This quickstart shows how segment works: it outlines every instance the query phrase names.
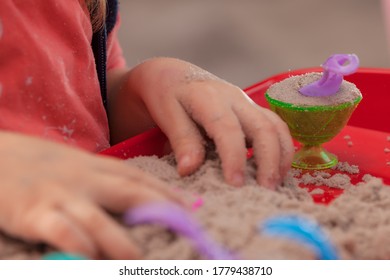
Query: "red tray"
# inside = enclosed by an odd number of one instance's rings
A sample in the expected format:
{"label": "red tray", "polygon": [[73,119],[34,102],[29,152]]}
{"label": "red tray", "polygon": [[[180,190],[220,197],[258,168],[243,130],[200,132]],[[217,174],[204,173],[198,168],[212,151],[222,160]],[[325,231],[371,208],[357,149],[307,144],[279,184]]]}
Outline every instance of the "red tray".
{"label": "red tray", "polygon": [[[383,178],[385,184],[390,185],[390,153],[385,153],[385,148],[390,149],[390,114],[387,107],[390,103],[390,69],[362,68],[356,73],[345,78],[354,83],[362,91],[363,99],[353,114],[347,126],[337,136],[324,146],[331,152],[337,155],[340,161],[359,166],[360,173],[356,175],[350,175],[352,183],[360,182],[365,174]],[[144,156],[152,155],[163,156],[167,150],[168,140],[157,127],[120,143],[100,153],[101,154],[125,159],[143,155]],[[245,91],[255,102],[264,107],[269,107],[263,95],[269,86],[290,76],[316,71],[322,71],[322,68],[306,68],[282,73],[271,77],[249,87]],[[321,186],[325,193],[313,195],[314,201],[321,203],[328,203],[340,194],[343,190]],[[319,187],[310,185],[303,186],[311,190]]]}

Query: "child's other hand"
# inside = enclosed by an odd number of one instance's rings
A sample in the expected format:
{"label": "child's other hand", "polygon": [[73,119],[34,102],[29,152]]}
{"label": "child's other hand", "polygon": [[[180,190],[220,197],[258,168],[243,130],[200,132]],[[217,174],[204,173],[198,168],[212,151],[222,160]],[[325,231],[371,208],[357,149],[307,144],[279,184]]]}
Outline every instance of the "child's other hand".
{"label": "child's other hand", "polygon": [[248,145],[253,147],[254,155],[257,166],[257,180],[260,185],[273,188],[280,183],[290,167],[294,150],[288,127],[276,114],[269,110],[261,107],[252,102],[242,90],[189,63],[180,60],[167,58],[159,58],[144,62],[133,70],[133,77],[129,78],[130,83],[137,84],[134,91],[140,96],[153,119],[168,137],[178,162],[178,172],[182,175],[189,174],[198,168],[204,160],[205,151],[203,130],[215,142],[222,164],[225,179],[228,183],[238,186],[244,184],[244,171]]}
{"label": "child's other hand", "polygon": [[162,182],[143,172],[116,159],[94,155],[61,145],[15,134],[1,132],[0,161],[1,182],[0,187],[0,228],[7,233],[26,240],[36,242],[45,242],[64,252],[80,254],[92,258],[102,258],[125,259],[141,257],[136,246],[131,241],[126,234],[124,229],[105,212],[103,208],[114,213],[120,213],[131,207],[145,202],[171,200],[179,202],[175,195],[168,191],[168,187]]}

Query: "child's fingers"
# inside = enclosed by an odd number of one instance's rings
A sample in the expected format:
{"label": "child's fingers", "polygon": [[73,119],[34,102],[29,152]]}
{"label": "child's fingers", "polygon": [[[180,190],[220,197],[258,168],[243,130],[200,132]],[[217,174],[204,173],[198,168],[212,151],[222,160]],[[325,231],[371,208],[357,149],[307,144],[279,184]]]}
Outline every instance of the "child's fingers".
{"label": "child's fingers", "polygon": [[257,166],[257,180],[260,185],[267,187],[274,188],[281,180],[282,175],[280,168],[280,163],[282,159],[281,145],[278,128],[275,125],[264,112],[266,110],[261,108],[252,106],[248,106],[245,108],[235,109],[247,137],[252,144],[255,159]]}
{"label": "child's fingers", "polygon": [[48,243],[60,250],[65,252],[79,254],[91,258],[95,258],[101,255],[108,258],[121,259],[131,259],[141,257],[138,249],[131,241],[123,229],[111,217],[98,207],[98,203],[110,211],[121,213],[130,208],[146,202],[170,200],[184,204],[179,196],[170,191],[169,187],[159,180],[151,177],[142,171],[126,165],[128,173],[134,173],[131,179],[125,175],[120,176],[107,173],[95,173],[92,181],[84,185],[86,179],[82,177],[76,185],[80,192],[80,196],[68,192],[64,189],[55,185],[48,185],[48,188],[39,188],[35,191],[38,197],[43,197],[41,201],[24,200],[21,209],[13,212],[18,213],[26,212],[20,217],[13,216],[8,219],[6,226],[8,232],[28,240]]}
{"label": "child's fingers", "polygon": [[291,164],[294,154],[294,147],[291,135],[288,127],[286,123],[275,113],[269,110],[265,109],[264,108],[263,112],[274,125],[279,136],[279,140],[281,149],[281,153],[280,168],[282,177],[284,177],[291,168]]}
{"label": "child's fingers", "polygon": [[[79,179],[78,185],[84,185],[88,190],[88,194],[92,196],[97,202],[106,204],[111,210],[118,209],[122,211],[129,207],[129,199],[131,202],[133,197],[141,203],[145,200],[150,200],[154,199],[163,200],[161,199],[170,200],[183,205],[183,200],[173,191],[171,186],[149,173],[129,164],[122,160],[105,156],[91,156],[90,160],[96,172],[92,174],[85,172],[83,173],[84,177]],[[108,202],[112,200],[114,202]]]}
{"label": "child's fingers", "polygon": [[89,237],[95,244],[97,249],[104,258],[113,259],[136,259],[141,257],[139,250],[131,241],[129,237],[126,234],[124,229],[105,213],[87,201],[76,200],[64,205],[64,212],[81,228],[87,233]]}
{"label": "child's fingers", "polygon": [[[106,174],[99,176],[99,181],[90,191],[93,200],[106,209],[114,213],[121,213],[132,207],[145,203],[155,201],[169,201],[174,202],[185,207],[187,206],[184,200],[177,193],[173,191],[173,187],[155,178],[149,174],[144,173],[140,170],[137,170],[139,174],[143,174],[131,179],[125,176],[121,176]],[[132,169],[128,168],[129,174]]]}
{"label": "child's fingers", "polygon": [[[141,255],[137,247],[131,242],[130,238],[126,235],[125,230],[101,209],[89,201],[73,195],[68,194],[59,188],[54,188],[51,198],[44,203],[42,202],[33,207],[29,207],[25,214],[20,217],[14,215],[10,222],[16,221],[8,224],[8,231],[12,234],[36,242],[44,242],[49,244],[61,251],[69,253],[77,254],[91,258],[95,258],[102,256],[112,259],[131,259],[140,258]],[[22,212],[27,207],[21,207]]]}
{"label": "child's fingers", "polygon": [[284,124],[278,118],[274,118],[272,114],[270,115],[268,110],[263,108],[251,106],[242,110],[236,110],[246,134],[252,144],[255,159],[258,167],[257,170],[257,179],[260,185],[273,188],[280,183],[282,179],[285,175],[291,163],[292,143],[288,130]]}
{"label": "child's fingers", "polygon": [[29,224],[29,229],[25,231],[19,231],[27,236],[21,236],[28,240],[38,240],[50,244],[59,250],[64,252],[76,254],[90,258],[94,258],[98,256],[98,251],[93,241],[89,237],[87,233],[76,224],[66,215],[61,210],[55,209],[43,209],[37,219],[31,219],[25,223]]}
{"label": "child's fingers", "polygon": [[219,119],[213,120],[210,119],[206,120],[204,125],[206,130],[215,143],[220,158],[222,162],[222,167],[225,179],[230,184],[236,186],[240,186],[244,184],[245,172],[245,165],[247,152],[246,148],[245,137],[240,124],[236,116],[229,112],[225,116]]}
{"label": "child's fingers", "polygon": [[[244,183],[244,173],[246,157],[246,150],[245,137],[238,119],[230,107],[225,105],[220,99],[219,96],[214,96],[211,91],[206,100],[202,95],[198,95],[197,98],[192,98],[191,108],[186,108],[191,114],[195,121],[204,128],[207,134],[215,143],[219,157],[221,158],[224,177],[227,182],[232,185],[239,186]],[[185,102],[182,106],[186,106]]]}
{"label": "child's fingers", "polygon": [[178,173],[181,175],[188,175],[196,170],[201,165],[204,160],[205,153],[203,136],[201,134],[195,123],[190,118],[181,106],[176,99],[172,99],[166,98],[166,100],[161,100],[162,104],[157,104],[160,106],[152,109],[151,111],[158,125],[168,138],[178,163]]}

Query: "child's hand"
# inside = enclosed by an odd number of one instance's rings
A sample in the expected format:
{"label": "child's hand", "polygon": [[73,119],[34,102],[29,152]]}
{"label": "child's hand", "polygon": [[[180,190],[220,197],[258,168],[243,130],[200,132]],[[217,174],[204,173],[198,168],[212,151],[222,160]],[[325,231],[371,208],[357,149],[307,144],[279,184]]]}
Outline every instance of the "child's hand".
{"label": "child's hand", "polygon": [[179,201],[168,189],[166,185],[153,177],[118,160],[106,157],[92,155],[82,151],[57,144],[11,133],[0,132],[0,174],[1,179],[0,190],[0,229],[14,236],[35,242],[45,242],[65,252],[82,254],[90,258],[98,257],[119,259],[138,258],[140,255],[135,245],[130,241],[123,228],[110,217],[102,208],[115,213],[120,213],[131,207],[145,202],[170,200]]}
{"label": "child's hand", "polygon": [[[260,185],[273,188],[282,181],[290,167],[294,150],[291,137],[287,125],[272,111],[260,107],[250,100],[244,92],[237,87],[230,84],[191,64],[176,59],[160,58],[147,61],[134,68],[128,75],[125,84],[113,99],[113,104],[111,124],[113,128],[120,127],[119,120],[115,126],[115,113],[119,112],[122,128],[121,133],[125,130],[123,119],[128,118],[130,123],[135,118],[122,112],[143,112],[147,109],[150,114],[149,118],[145,113],[142,121],[152,118],[168,137],[178,162],[178,172],[182,175],[186,175],[197,169],[204,162],[205,151],[203,130],[215,143],[221,160],[225,178],[228,183],[238,186],[244,184],[244,171],[248,144],[253,147],[255,159],[258,167],[257,174],[257,180]],[[126,94],[133,101],[124,102]]]}

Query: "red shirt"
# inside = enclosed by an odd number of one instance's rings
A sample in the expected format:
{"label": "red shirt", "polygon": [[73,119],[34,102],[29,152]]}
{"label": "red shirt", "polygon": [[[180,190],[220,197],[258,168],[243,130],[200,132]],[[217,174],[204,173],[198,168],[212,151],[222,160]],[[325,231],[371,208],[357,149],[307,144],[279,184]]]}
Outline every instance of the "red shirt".
{"label": "red shirt", "polygon": [[[102,102],[93,53],[91,48],[92,30],[89,15],[83,0],[0,0],[0,129],[20,132],[71,144],[92,151],[99,151],[109,146],[109,133],[107,117]],[[108,42],[107,69],[126,66],[117,38],[117,25],[110,34]]]}

